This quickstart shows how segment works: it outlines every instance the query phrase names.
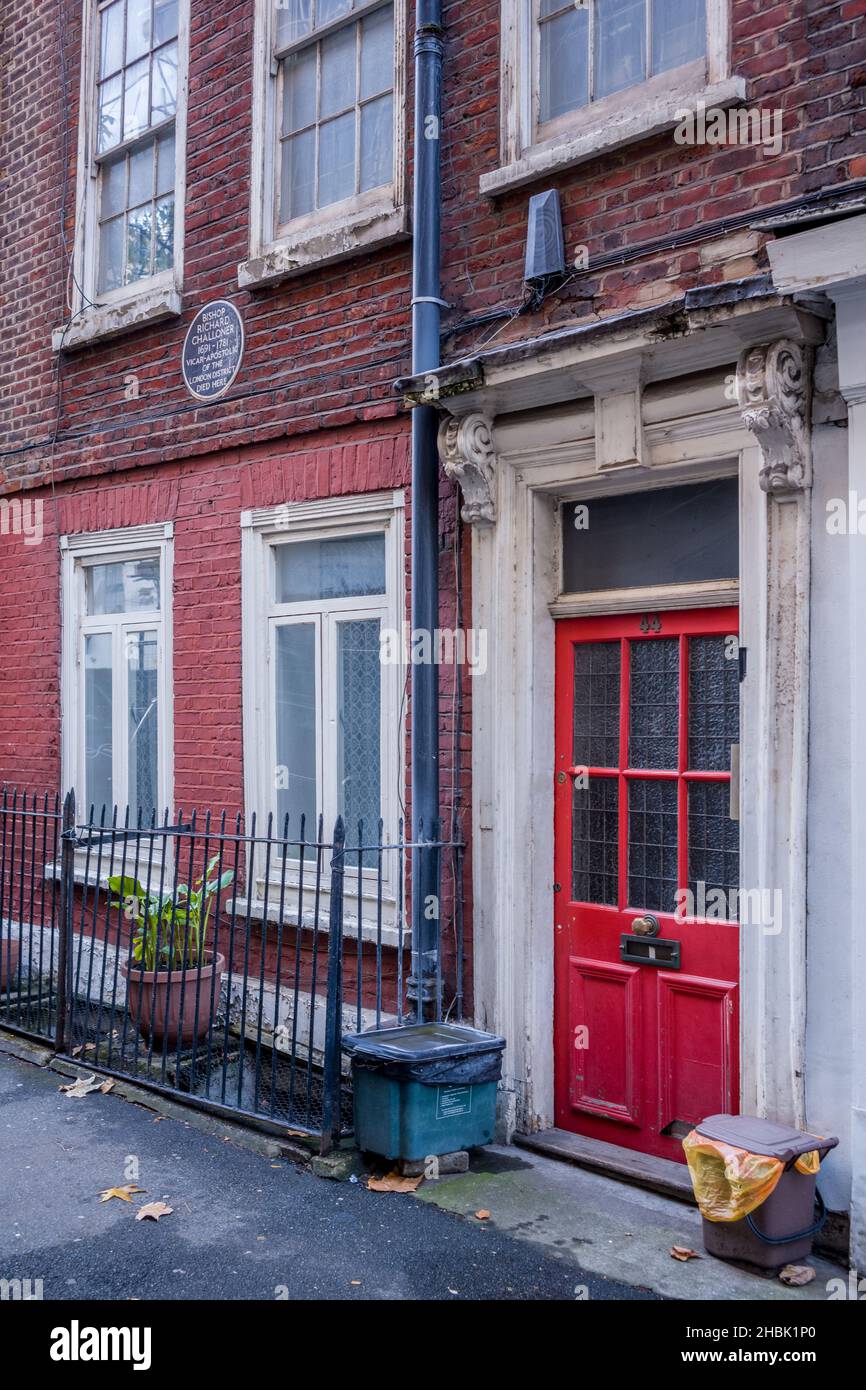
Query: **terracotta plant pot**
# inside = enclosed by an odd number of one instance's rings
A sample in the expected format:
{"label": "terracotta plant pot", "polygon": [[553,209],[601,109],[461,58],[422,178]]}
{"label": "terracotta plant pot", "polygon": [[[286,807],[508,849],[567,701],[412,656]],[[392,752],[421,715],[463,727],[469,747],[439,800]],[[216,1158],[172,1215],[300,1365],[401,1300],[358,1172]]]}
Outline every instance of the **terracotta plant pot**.
{"label": "terracotta plant pot", "polygon": [[[178,1046],[188,1047],[206,1037],[219,1005],[221,979],[226,963],[221,954],[215,961],[209,955],[201,967],[188,966],[185,970],[149,972],[141,970],[132,962],[123,961],[120,967],[121,973],[127,981],[127,1002],[130,1015],[144,1038],[158,1048],[167,1041],[169,1050]],[[198,996],[198,1017],[196,1023],[196,1002]]]}
{"label": "terracotta plant pot", "polygon": [[20,948],[20,943],[16,940],[0,939],[0,992],[5,992],[17,983]]}

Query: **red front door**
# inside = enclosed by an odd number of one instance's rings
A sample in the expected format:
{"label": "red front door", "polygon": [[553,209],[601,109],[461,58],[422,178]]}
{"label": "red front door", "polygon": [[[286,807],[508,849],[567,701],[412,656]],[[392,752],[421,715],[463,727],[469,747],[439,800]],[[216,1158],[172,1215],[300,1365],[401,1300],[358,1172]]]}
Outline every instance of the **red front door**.
{"label": "red front door", "polygon": [[563,620],[557,627],[555,829],[555,977],[556,1125],[579,1134],[682,1161],[681,1137],[687,1128],[711,1113],[738,1110],[738,942],[737,911],[739,825],[731,817],[730,756],[739,739],[739,667],[735,608]]}

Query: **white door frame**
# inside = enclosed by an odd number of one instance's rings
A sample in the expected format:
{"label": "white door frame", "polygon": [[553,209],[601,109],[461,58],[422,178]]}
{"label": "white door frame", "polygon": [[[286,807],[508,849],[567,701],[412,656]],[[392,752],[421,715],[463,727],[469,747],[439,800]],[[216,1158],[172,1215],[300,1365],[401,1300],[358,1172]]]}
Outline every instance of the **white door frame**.
{"label": "white door frame", "polygon": [[[730,401],[730,376],[722,368],[707,409],[707,385],[668,384],[669,399],[640,411],[641,463],[607,473],[600,469],[592,398],[545,418],[467,415],[443,428],[442,463],[463,485],[472,532],[473,627],[488,630],[489,672],[473,683],[473,875],[476,1021],[507,1038],[500,1133],[534,1132],[554,1124],[553,935],[554,612],[561,612],[558,501],[739,475],[741,520],[741,640],[748,650],[748,676],[742,688],[742,886],[781,886],[789,904],[789,928],[780,939],[741,930],[742,1108],[802,1123],[805,971],[805,741],[808,731],[808,486],[792,486],[788,476],[768,495],[772,466],[791,444],[781,405],[782,440],[749,413]],[[762,794],[767,785],[787,789],[786,821],[780,824],[778,799]],[[705,588],[693,601],[709,602]]]}

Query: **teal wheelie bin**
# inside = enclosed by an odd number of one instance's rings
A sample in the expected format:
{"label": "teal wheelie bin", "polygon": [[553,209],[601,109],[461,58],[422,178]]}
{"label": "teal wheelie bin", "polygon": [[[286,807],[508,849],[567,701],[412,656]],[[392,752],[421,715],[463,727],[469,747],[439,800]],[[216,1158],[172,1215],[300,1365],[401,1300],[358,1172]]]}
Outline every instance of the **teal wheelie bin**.
{"label": "teal wheelie bin", "polygon": [[445,1023],[424,1023],[377,1030],[345,1037],[342,1045],[352,1060],[356,1144],[360,1149],[391,1159],[415,1161],[484,1145],[493,1141],[497,1086],[501,1073],[505,1039],[464,1025]]}

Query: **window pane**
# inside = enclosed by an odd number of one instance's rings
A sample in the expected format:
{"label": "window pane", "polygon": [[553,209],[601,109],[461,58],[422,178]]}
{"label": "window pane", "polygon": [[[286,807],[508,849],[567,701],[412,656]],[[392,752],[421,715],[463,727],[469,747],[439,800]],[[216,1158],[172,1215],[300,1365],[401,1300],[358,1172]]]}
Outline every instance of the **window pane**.
{"label": "window pane", "polygon": [[356,25],[350,25],[323,41],[321,45],[321,88],[320,117],[324,118],[353,105],[355,100],[356,80]]}
{"label": "window pane", "polygon": [[85,797],[88,807],[94,804],[98,816],[104,805],[110,809],[113,803],[112,666],[112,640],[110,634],[92,634],[85,637],[84,665],[85,743]]}
{"label": "window pane", "polygon": [[277,9],[276,26],[277,47],[281,47],[292,42],[311,31],[311,10],[312,0],[276,0]]}
{"label": "window pane", "polygon": [[688,868],[689,886],[696,899],[701,900],[700,883],[707,897],[717,888],[729,893],[739,885],[739,824],[730,818],[730,790],[727,783],[690,783],[688,789]]}
{"label": "window pane", "polygon": [[143,820],[148,820],[154,810],[159,814],[158,797],[158,638],[152,631],[126,634],[128,753],[128,802],[132,820],[141,808]]}
{"label": "window pane", "polygon": [[393,98],[391,94],[366,104],[361,110],[361,155],[360,190],[365,191],[391,182],[393,175]]}
{"label": "window pane", "polygon": [[393,9],[389,6],[364,19],[361,25],[361,67],[360,94],[361,100],[393,88],[394,74]]}
{"label": "window pane", "polygon": [[178,53],[176,41],[160,50],[153,58],[151,124],[157,124],[174,114],[176,109]]}
{"label": "window pane", "polygon": [[573,758],[575,767],[619,767],[619,739],[621,650],[619,641],[593,643],[575,643],[574,648],[574,675]]}
{"label": "window pane", "polygon": [[281,202],[280,221],[284,223],[313,210],[315,199],[315,132],[311,129],[282,143]]}
{"label": "window pane", "polygon": [[634,768],[644,768],[674,770],[678,767],[679,691],[679,638],[655,639],[631,642],[629,765]]}
{"label": "window pane", "polygon": [[540,121],[544,122],[587,104],[589,92],[588,65],[588,39],[589,27],[588,10],[569,10],[540,26]]}
{"label": "window pane", "polygon": [[572,821],[572,900],[616,906],[618,898],[618,783],[616,778],[593,777],[588,788],[574,787]]}
{"label": "window pane", "polygon": [[154,11],[154,47],[178,35],[178,7],[177,0],[155,0]]}
{"label": "window pane", "polygon": [[119,142],[121,138],[120,126],[121,111],[122,77],[120,74],[104,82],[99,89],[99,111],[98,118],[97,151],[100,153],[110,148]]}
{"label": "window pane", "polygon": [[127,65],[148,52],[151,46],[151,0],[127,0],[127,18],[126,61]]}
{"label": "window pane", "polygon": [[646,75],[646,0],[596,0],[594,97],[601,98],[645,80]]}
{"label": "window pane", "polygon": [[628,793],[629,823],[628,870],[628,902],[630,907],[651,911],[673,912],[676,906],[677,868],[677,781],[638,780],[629,782]]}
{"label": "window pane", "polygon": [[739,662],[735,653],[730,655],[726,636],[689,638],[689,697],[688,720],[689,741],[688,764],[691,770],[729,771],[730,767],[730,747],[739,742]]}
{"label": "window pane", "polygon": [[316,26],[320,27],[345,14],[349,13],[352,8],[353,0],[317,0],[316,15]]}
{"label": "window pane", "polygon": [[143,60],[128,68],[124,75],[125,88],[124,105],[123,138],[128,139],[148,127],[149,60]]}
{"label": "window pane", "polygon": [[155,215],[154,273],[169,269],[173,264],[175,201],[173,195],[161,199],[156,204]]}
{"label": "window pane", "polygon": [[283,116],[283,135],[316,123],[316,91],[317,49],[313,46],[287,58],[284,63]]}
{"label": "window pane", "polygon": [[127,205],[126,188],[127,162],[124,155],[102,165],[101,174],[101,194],[100,217],[105,220],[125,211]]}
{"label": "window pane", "polygon": [[125,235],[125,218],[121,216],[103,224],[100,229],[99,262],[99,272],[98,283],[100,292],[107,292],[120,287],[123,282]]}
{"label": "window pane", "polygon": [[114,0],[116,2],[103,11],[101,19],[100,68],[99,77],[103,78],[110,74],[118,71],[123,64],[123,33],[124,5],[123,0]]}
{"label": "window pane", "polygon": [[317,827],[317,709],[315,667],[316,659],[316,625],[304,623],[277,627],[276,632],[276,772],[278,829],[281,834],[285,815],[290,815],[290,837],[300,837],[300,816],[306,815],[306,839],[314,838]]}
{"label": "window pane", "polygon": [[152,142],[144,148],[136,151],[130,156],[128,205],[134,207],[145,202],[149,202],[153,195],[154,159],[154,146]]}
{"label": "window pane", "polygon": [[653,72],[658,73],[686,64],[704,55],[706,47],[706,23],[705,0],[653,0],[652,24],[653,46]]}
{"label": "window pane", "polygon": [[276,602],[283,603],[382,594],[386,592],[385,555],[385,540],[384,533],[330,540],[297,542],[276,545],[274,549],[276,572]]}
{"label": "window pane", "polygon": [[321,126],[319,131],[318,188],[318,206],[323,207],[351,196],[355,191],[355,113],[351,112]]}
{"label": "window pane", "polygon": [[374,835],[381,812],[381,675],[379,619],[339,623],[338,630],[338,807],[346,822],[347,839],[351,843],[359,821],[364,821],[365,840]]}
{"label": "window pane", "polygon": [[86,566],[86,610],[89,615],[97,615],[129,612],[160,611],[160,565],[157,557]]}
{"label": "window pane", "polygon": [[157,143],[157,178],[156,191],[158,196],[166,193],[173,192],[175,180],[175,136],[173,131],[161,136]]}
{"label": "window pane", "polygon": [[151,274],[151,260],[153,212],[152,206],[149,202],[146,206],[134,209],[129,213],[127,227],[126,266],[125,283],[132,283]]}

